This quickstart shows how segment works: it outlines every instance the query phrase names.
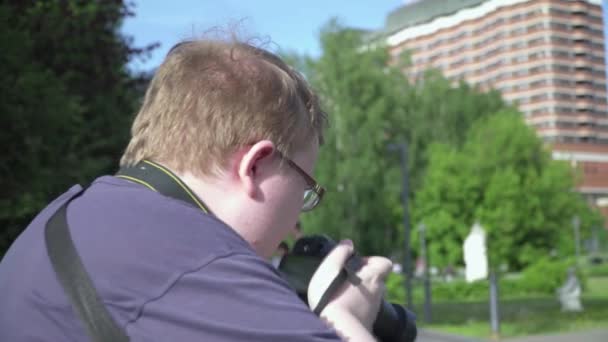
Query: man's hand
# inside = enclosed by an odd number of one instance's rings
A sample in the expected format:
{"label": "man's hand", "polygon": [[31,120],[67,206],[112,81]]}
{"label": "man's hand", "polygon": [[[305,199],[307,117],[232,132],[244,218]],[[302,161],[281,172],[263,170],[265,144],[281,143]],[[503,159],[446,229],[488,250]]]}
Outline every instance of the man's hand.
{"label": "man's hand", "polygon": [[[391,270],[392,265],[391,261],[383,257],[368,257],[363,259],[363,265],[357,273],[362,282],[356,286],[345,280],[343,286],[336,293],[321,313],[321,317],[328,321],[344,336],[352,340],[372,340],[371,331],[374,321],[379,311],[381,301],[385,291],[385,286],[384,282]],[[353,246],[351,241],[341,241],[327,256],[314,274],[310,282],[308,292],[308,300],[310,308],[315,308],[328,287],[342,269],[346,261],[353,253]]]}

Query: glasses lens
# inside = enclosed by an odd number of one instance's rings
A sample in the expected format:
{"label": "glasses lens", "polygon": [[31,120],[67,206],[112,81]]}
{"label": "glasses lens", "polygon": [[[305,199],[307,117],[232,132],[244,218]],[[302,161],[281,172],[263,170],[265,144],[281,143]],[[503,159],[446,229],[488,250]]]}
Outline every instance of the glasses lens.
{"label": "glasses lens", "polygon": [[304,196],[303,200],[302,211],[307,211],[311,210],[317,205],[318,201],[318,196],[316,192],[311,189],[304,191]]}

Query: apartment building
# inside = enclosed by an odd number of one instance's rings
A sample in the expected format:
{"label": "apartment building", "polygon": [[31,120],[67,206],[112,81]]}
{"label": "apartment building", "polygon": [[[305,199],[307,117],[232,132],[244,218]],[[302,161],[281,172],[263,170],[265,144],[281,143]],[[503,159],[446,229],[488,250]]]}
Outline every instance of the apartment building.
{"label": "apartment building", "polygon": [[388,15],[383,33],[393,55],[397,56],[405,50],[410,51],[412,60],[411,77],[416,77],[429,67],[441,69],[443,74],[453,80],[462,79],[483,89],[494,88],[502,93],[505,100],[516,104],[524,114],[525,120],[552,149],[554,158],[567,160],[581,169],[583,176],[578,188],[592,204],[600,207],[608,219],[608,114],[605,55],[605,42],[603,30],[602,4],[600,0],[419,0],[396,9]]}

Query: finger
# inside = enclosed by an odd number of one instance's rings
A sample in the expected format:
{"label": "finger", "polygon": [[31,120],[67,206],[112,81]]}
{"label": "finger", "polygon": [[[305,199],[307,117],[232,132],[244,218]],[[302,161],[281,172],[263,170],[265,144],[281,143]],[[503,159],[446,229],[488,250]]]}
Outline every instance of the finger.
{"label": "finger", "polygon": [[392,262],[388,258],[377,256],[370,257],[364,258],[365,262],[364,267],[360,270],[361,277],[370,277],[374,279],[378,279],[384,282],[392,270]]}
{"label": "finger", "polygon": [[310,282],[328,284],[338,275],[346,261],[353,253],[354,248],[351,241],[343,241],[338,244],[325,258],[315,272]]}
{"label": "finger", "polygon": [[319,270],[334,271],[340,271],[343,267],[348,258],[353,254],[354,250],[353,246],[352,241],[348,240],[344,240],[337,244],[335,248],[326,256],[319,267]]}

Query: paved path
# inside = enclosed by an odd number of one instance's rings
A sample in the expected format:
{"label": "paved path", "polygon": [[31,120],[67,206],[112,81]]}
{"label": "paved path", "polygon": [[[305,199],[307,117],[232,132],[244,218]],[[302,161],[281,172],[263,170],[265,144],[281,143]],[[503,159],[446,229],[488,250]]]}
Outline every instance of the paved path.
{"label": "paved path", "polygon": [[579,332],[558,334],[550,335],[544,335],[525,337],[516,338],[510,339],[505,339],[504,342],[608,342],[608,329],[598,329],[592,330]]}
{"label": "paved path", "polygon": [[[522,337],[503,339],[499,340],[502,342],[608,342],[608,329],[595,329],[595,330],[567,333]],[[472,338],[446,334],[433,331],[421,330],[416,341],[417,342],[474,342],[491,341]]]}
{"label": "paved path", "polygon": [[467,337],[465,337],[436,332],[437,331],[419,330],[418,339],[417,337],[416,342],[480,342],[483,341],[478,339]]}

